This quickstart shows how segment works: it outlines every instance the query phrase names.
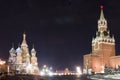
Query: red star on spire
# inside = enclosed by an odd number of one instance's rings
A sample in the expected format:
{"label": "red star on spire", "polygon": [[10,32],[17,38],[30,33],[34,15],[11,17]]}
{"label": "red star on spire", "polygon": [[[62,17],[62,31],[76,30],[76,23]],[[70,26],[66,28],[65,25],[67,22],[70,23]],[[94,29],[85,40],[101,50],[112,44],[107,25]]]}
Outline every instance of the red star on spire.
{"label": "red star on spire", "polygon": [[105,6],[101,5],[100,8],[103,9],[104,7]]}

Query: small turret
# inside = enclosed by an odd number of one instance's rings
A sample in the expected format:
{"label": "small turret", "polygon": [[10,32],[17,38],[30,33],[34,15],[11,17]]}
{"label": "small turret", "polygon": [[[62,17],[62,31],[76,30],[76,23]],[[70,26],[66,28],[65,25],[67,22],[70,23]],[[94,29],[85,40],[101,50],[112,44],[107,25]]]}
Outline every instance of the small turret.
{"label": "small turret", "polygon": [[10,56],[8,62],[12,64],[14,64],[16,61],[15,62],[16,58],[16,53],[15,55],[16,52],[14,48],[14,45],[11,46],[13,47],[9,50]]}
{"label": "small turret", "polygon": [[16,52],[14,48],[14,44],[13,43],[11,50],[10,48],[9,53],[15,54]]}
{"label": "small turret", "polygon": [[32,54],[36,55],[36,50],[34,48],[34,44],[33,47],[31,51],[31,55]]}
{"label": "small turret", "polygon": [[113,34],[112,39],[115,44],[115,39]]}
{"label": "small turret", "polygon": [[32,53],[36,54],[36,50],[34,48],[31,50],[31,54]]}
{"label": "small turret", "polygon": [[16,54],[14,53],[16,52],[14,48],[11,48],[9,52],[10,53]]}
{"label": "small turret", "polygon": [[19,46],[16,50],[16,53],[22,53],[22,51],[20,47]]}

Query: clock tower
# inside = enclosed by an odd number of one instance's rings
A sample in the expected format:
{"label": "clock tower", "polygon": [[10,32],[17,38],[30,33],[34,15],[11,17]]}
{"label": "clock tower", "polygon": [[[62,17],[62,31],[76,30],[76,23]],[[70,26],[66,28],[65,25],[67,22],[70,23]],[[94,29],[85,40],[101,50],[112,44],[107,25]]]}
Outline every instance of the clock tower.
{"label": "clock tower", "polygon": [[[87,68],[91,68],[93,72],[102,72],[104,66],[110,66],[110,57],[116,56],[115,55],[115,40],[113,35],[111,38],[109,30],[107,29],[108,25],[107,27],[107,21],[104,16],[103,10],[103,6],[100,6],[101,10],[100,17],[98,21],[98,30],[97,30],[95,38],[93,38],[92,43],[92,50],[91,54],[84,55],[84,67],[85,69],[87,65]],[[86,60],[90,61],[88,62],[90,63],[86,63]]]}
{"label": "clock tower", "polygon": [[103,6],[101,6],[101,10],[100,17],[98,21],[98,31],[96,32],[96,36],[97,37],[93,38],[92,43],[92,54],[96,54],[101,56],[103,61],[102,64],[103,66],[108,65],[109,67],[109,57],[114,56],[115,56],[115,40],[113,35],[111,38],[110,33],[107,29],[107,21],[104,16],[103,10]]}

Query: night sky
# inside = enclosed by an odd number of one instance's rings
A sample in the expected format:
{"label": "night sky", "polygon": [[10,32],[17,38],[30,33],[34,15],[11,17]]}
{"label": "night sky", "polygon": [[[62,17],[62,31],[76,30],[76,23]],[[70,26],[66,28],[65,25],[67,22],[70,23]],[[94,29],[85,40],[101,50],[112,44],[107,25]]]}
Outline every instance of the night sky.
{"label": "night sky", "polygon": [[104,9],[105,18],[107,19],[108,23],[108,30],[109,28],[111,34],[114,34],[116,42],[116,51],[117,55],[120,55],[120,0],[11,0],[0,0],[0,58],[7,60],[9,56],[9,51],[12,47],[12,43],[14,43],[14,47],[17,48],[18,44],[22,42],[22,34],[25,32],[27,36],[27,42],[29,46],[30,51],[34,43],[35,47],[35,48],[37,52],[38,62],[39,62],[39,66],[42,67],[42,65],[47,64],[48,66],[52,66],[55,69],[63,69],[67,67],[71,69],[75,69],[73,68],[77,65],[83,66],[83,55],[91,52],[91,45],[92,37],[96,37],[95,36],[97,29],[97,21],[99,18],[100,13],[100,9],[99,7],[101,4],[105,6]]}

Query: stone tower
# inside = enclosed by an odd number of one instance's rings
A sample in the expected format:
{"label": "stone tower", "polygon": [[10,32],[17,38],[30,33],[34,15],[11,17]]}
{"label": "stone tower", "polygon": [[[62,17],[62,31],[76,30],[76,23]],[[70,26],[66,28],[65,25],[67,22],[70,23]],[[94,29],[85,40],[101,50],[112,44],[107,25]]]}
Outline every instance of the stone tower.
{"label": "stone tower", "polygon": [[104,72],[104,66],[110,66],[110,57],[116,56],[115,55],[115,40],[113,35],[111,38],[109,30],[106,28],[108,28],[107,23],[107,21],[104,16],[103,10],[103,6],[101,6],[101,10],[100,17],[98,21],[98,31],[96,32],[96,36],[97,37],[93,38],[92,43],[92,52],[89,54],[84,55],[84,71],[85,73],[89,73],[89,70],[93,70],[91,71],[98,73]]}
{"label": "stone tower", "polygon": [[98,21],[98,31],[96,32],[96,36],[97,37],[93,38],[92,43],[92,54],[101,55],[99,56],[103,57],[102,61],[103,59],[102,65],[105,66],[106,65],[107,66],[111,65],[109,63],[109,57],[114,56],[115,56],[115,40],[113,35],[111,38],[110,33],[107,28],[107,21],[104,17],[103,8],[103,6],[101,6],[101,10],[100,19]]}

